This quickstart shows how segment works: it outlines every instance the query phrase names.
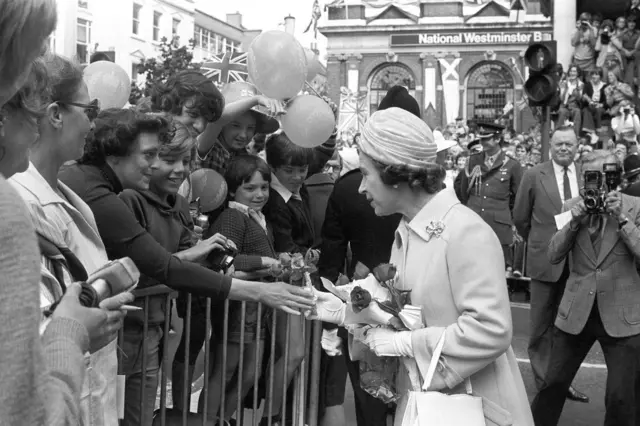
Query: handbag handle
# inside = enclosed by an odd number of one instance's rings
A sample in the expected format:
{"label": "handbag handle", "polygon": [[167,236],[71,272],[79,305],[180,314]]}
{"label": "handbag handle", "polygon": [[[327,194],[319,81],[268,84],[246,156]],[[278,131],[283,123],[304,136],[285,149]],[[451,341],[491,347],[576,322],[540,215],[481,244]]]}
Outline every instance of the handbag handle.
{"label": "handbag handle", "polygon": [[[436,368],[441,357],[442,351],[444,346],[446,333],[446,328],[441,335],[437,343],[424,380],[423,387],[423,391],[426,392],[431,385]],[[472,387],[470,379],[466,378],[464,381],[465,385],[466,393],[470,395],[472,394]]]}

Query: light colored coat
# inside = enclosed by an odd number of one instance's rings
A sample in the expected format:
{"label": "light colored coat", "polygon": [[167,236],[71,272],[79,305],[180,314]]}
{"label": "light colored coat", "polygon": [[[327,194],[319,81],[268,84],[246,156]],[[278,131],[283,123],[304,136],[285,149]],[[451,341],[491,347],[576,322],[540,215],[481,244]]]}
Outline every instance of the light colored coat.
{"label": "light colored coat", "polygon": [[[593,307],[597,295],[597,305],[603,326],[609,336],[619,338],[640,335],[640,279],[635,262],[640,259],[640,199],[622,194],[622,211],[629,221],[618,231],[618,220],[610,216],[604,216],[605,222],[598,255],[596,255],[588,230],[590,217],[586,216],[577,227],[570,222],[557,232],[550,241],[548,255],[551,263],[564,262],[569,255],[570,263],[570,275],[559,307],[555,325],[566,333],[577,335],[584,329]],[[582,199],[578,197],[565,203],[563,210],[568,211]]]}
{"label": "light colored coat", "polygon": [[[89,275],[109,261],[98,231],[92,211],[81,198],[59,180],[57,188],[60,194],[56,193],[31,163],[26,172],[14,175],[9,181],[25,201],[31,219],[37,232],[59,247],[67,247],[80,261]],[[85,358],[88,368],[81,396],[81,408],[84,426],[118,426],[116,399],[117,367],[116,340]],[[55,299],[55,293],[61,292],[60,285],[52,273],[46,269],[47,260],[41,259],[41,308],[46,309]],[[69,282],[64,283],[68,286],[71,280],[69,275]]]}
{"label": "light colored coat", "polygon": [[[470,377],[474,395],[483,397],[486,425],[504,425],[527,426],[534,425],[522,378],[511,346],[512,332],[511,313],[504,270],[503,252],[495,233],[477,214],[461,204],[452,190],[442,190],[408,224],[403,218],[397,230],[390,261],[398,267],[400,288],[412,290],[411,297],[412,305],[421,306],[426,327],[412,332],[412,342],[416,362],[423,378],[431,360],[431,355],[442,333],[446,330],[446,339],[442,355],[430,390],[464,394],[464,379]],[[440,221],[445,225],[440,236],[431,236],[426,227]],[[399,391],[404,394],[408,389],[407,372],[402,371],[399,378]]]}

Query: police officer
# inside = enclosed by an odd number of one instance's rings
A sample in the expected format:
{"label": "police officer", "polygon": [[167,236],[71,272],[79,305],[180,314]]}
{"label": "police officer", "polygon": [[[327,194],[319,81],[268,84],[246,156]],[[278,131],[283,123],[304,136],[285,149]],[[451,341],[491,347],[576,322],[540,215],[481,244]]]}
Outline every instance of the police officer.
{"label": "police officer", "polygon": [[461,202],[479,214],[492,228],[498,237],[504,251],[507,270],[511,269],[512,263],[510,247],[514,242],[516,236],[512,216],[512,208],[522,175],[521,164],[500,148],[501,137],[504,127],[496,124],[478,124],[477,138],[482,146],[482,151],[471,155],[464,170],[460,172],[460,180],[459,195]]}

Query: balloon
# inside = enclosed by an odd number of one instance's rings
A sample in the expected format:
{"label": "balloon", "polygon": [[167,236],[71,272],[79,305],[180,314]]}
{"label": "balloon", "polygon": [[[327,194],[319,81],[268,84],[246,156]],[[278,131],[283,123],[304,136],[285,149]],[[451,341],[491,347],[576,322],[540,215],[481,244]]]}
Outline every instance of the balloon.
{"label": "balloon", "polygon": [[200,205],[201,211],[207,213],[215,210],[225,202],[228,188],[225,180],[219,173],[211,169],[202,168],[190,174],[191,189],[191,194],[190,201],[195,201],[200,197]]}
{"label": "balloon", "polygon": [[84,70],[84,80],[87,85],[90,97],[99,99],[101,109],[114,108],[123,108],[128,101],[131,89],[131,85],[130,80],[125,70],[115,63],[108,61],[98,61],[90,64]]}
{"label": "balloon", "polygon": [[292,35],[282,31],[266,31],[255,38],[251,44],[248,53],[248,72],[252,83],[266,96],[273,99],[282,100],[293,98],[303,89],[307,72],[307,67],[304,49]]}
{"label": "balloon", "polygon": [[301,147],[310,148],[318,146],[327,141],[334,130],[335,126],[335,118],[330,106],[324,101],[316,96],[310,95],[299,95],[288,104],[287,111],[281,118],[283,130],[292,142]]}

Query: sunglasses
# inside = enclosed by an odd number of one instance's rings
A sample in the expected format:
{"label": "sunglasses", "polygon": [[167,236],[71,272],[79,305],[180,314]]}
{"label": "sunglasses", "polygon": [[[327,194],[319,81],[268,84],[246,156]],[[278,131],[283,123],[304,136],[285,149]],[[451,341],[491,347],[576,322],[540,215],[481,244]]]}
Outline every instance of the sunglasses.
{"label": "sunglasses", "polygon": [[85,113],[90,121],[94,121],[100,113],[100,105],[98,99],[94,99],[88,104],[79,103],[73,102],[58,102],[68,106],[74,106],[78,107],[83,108]]}

